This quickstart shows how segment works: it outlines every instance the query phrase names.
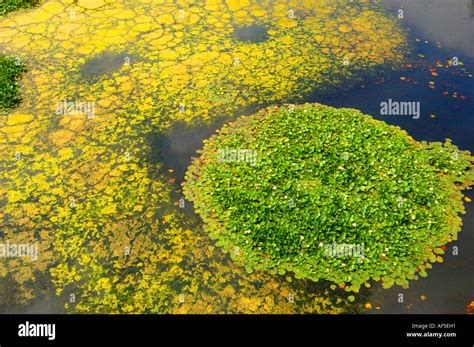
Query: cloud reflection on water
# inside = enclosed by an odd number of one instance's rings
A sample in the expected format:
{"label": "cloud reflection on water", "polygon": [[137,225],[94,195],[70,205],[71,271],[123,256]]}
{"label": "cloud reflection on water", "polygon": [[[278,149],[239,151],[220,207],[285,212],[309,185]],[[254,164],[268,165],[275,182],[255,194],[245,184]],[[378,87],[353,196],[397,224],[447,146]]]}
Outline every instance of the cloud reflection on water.
{"label": "cloud reflection on water", "polygon": [[438,41],[447,48],[457,50],[471,57],[474,57],[474,0],[419,0],[415,1],[409,0],[384,0],[385,5],[399,7],[404,9],[404,17],[409,27],[413,27],[428,39],[434,41]]}

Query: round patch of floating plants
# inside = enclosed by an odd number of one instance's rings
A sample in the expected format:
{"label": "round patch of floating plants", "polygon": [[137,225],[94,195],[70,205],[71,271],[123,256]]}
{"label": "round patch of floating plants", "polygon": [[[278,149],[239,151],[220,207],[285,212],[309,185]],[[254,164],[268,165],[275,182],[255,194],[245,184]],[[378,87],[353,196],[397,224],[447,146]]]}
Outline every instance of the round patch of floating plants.
{"label": "round patch of floating plants", "polygon": [[305,278],[315,281],[322,279],[334,282],[349,291],[358,291],[362,285],[369,287],[371,281],[381,281],[385,289],[395,284],[407,287],[409,281],[425,275],[433,262],[442,262],[446,243],[455,240],[463,222],[458,214],[464,212],[462,191],[472,185],[474,177],[473,158],[469,152],[460,150],[448,140],[444,143],[417,142],[399,127],[389,125],[353,109],[339,109],[316,104],[307,104],[299,106],[272,107],[224,126],[219,133],[207,140],[199,158],[194,159],[187,172],[184,191],[202,218],[211,237],[236,260],[245,264],[248,271],[264,269],[274,274],[294,273],[296,278]]}

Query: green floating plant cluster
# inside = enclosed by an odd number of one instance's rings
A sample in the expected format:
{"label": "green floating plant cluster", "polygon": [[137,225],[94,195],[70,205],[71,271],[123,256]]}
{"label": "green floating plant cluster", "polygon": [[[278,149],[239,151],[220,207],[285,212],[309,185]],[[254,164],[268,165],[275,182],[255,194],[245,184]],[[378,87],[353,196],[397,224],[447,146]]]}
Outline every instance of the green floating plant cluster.
{"label": "green floating plant cluster", "polygon": [[19,85],[18,81],[22,73],[26,71],[24,63],[15,58],[0,54],[0,113],[11,109],[18,105],[21,101],[21,97],[19,95]]}
{"label": "green floating plant cluster", "polygon": [[0,16],[3,16],[10,12],[15,11],[19,9],[30,8],[38,4],[40,0],[4,0],[0,1]]}
{"label": "green floating plant cluster", "polygon": [[[474,179],[473,158],[469,152],[460,150],[448,140],[444,143],[417,142],[400,128],[384,123],[353,109],[338,109],[317,104],[308,104],[300,106],[272,107],[227,125],[205,143],[204,148],[188,169],[184,190],[188,199],[192,200],[212,238],[237,261],[242,262],[249,272],[262,269],[274,274],[294,273],[296,278],[332,281],[348,291],[358,291],[362,285],[369,287],[371,281],[381,281],[385,289],[395,284],[407,287],[408,281],[427,276],[431,263],[443,261],[444,245],[456,239],[462,224],[459,214],[464,212],[462,190],[470,188]],[[337,245],[345,245],[346,253],[332,253],[328,250]],[[245,153],[255,153],[257,160],[252,163],[246,159]],[[358,247],[359,254],[346,252],[351,246]]]}

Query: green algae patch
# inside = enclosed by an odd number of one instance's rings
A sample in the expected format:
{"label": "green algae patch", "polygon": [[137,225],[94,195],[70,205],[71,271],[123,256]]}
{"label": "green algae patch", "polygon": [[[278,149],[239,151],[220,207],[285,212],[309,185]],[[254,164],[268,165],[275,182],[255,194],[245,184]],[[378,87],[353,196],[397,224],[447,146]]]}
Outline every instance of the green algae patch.
{"label": "green algae patch", "polygon": [[0,112],[8,111],[18,105],[21,101],[19,80],[21,76],[26,70],[24,63],[18,59],[0,54]]}
{"label": "green algae patch", "polygon": [[187,172],[184,192],[202,218],[211,237],[237,261],[243,263],[248,271],[263,270],[276,274],[294,273],[295,277],[317,281],[322,279],[337,283],[349,291],[358,291],[362,284],[370,285],[370,280],[381,281],[385,289],[395,284],[407,287],[409,281],[425,275],[433,262],[442,262],[446,243],[456,240],[462,224],[459,214],[464,212],[462,191],[472,185],[474,177],[473,158],[468,151],[461,151],[448,140],[444,143],[417,142],[401,129],[376,120],[353,109],[338,109],[317,104],[307,104],[302,106],[272,107],[224,126],[218,133],[206,141],[199,158],[194,159]]}

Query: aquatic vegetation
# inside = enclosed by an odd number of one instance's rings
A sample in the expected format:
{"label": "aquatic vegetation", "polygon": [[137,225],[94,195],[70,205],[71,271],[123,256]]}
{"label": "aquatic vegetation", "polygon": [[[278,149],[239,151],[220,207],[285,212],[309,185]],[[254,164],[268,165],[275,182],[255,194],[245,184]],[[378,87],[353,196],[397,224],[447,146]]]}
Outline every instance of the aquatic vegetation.
{"label": "aquatic vegetation", "polygon": [[[444,143],[417,142],[401,129],[376,120],[353,109],[338,109],[316,104],[306,104],[301,106],[271,107],[248,117],[242,117],[224,127],[206,142],[199,158],[195,159],[187,172],[184,193],[193,203],[211,237],[239,263],[244,264],[248,271],[261,270],[274,274],[294,273],[296,278],[331,281],[349,291],[358,291],[362,285],[370,286],[370,280],[381,281],[385,289],[396,284],[407,288],[410,280],[425,277],[433,262],[442,262],[446,244],[456,239],[463,220],[457,215],[464,212],[462,191],[474,183],[474,159],[469,152],[460,150],[448,140]],[[235,155],[229,160],[223,160],[222,151],[240,150],[255,151],[258,160],[252,164],[243,156]],[[341,245],[360,245],[345,248],[351,252],[341,253]]]}
{"label": "aquatic vegetation", "polygon": [[[173,221],[181,221],[173,206],[170,180],[154,157],[148,137],[164,130],[177,121],[194,122],[234,113],[248,106],[301,98],[315,87],[322,91],[356,80],[358,72],[382,66],[395,66],[402,62],[406,39],[395,21],[374,4],[354,4],[350,1],[197,1],[175,2],[163,1],[53,0],[43,2],[32,11],[11,13],[0,20],[0,43],[7,53],[22,57],[29,64],[22,90],[25,100],[18,108],[0,119],[0,162],[2,173],[0,191],[2,240],[39,244],[39,259],[35,262],[20,258],[0,259],[0,276],[19,284],[18,302],[25,303],[32,298],[39,278],[50,273],[58,294],[64,299],[69,310],[79,312],[170,312],[176,310],[191,312],[221,312],[241,310],[228,294],[233,291],[252,312],[277,312],[298,309],[288,303],[286,294],[292,290],[306,312],[330,310],[331,299],[312,294],[304,296],[286,283],[278,286],[270,275],[242,274],[233,263],[226,265],[216,250],[197,256],[201,248],[192,248],[197,241],[207,245],[197,226],[191,231]],[[256,293],[267,293],[255,284],[258,277],[261,287],[275,292],[272,303]],[[200,259],[210,270],[199,262],[192,272],[183,259]],[[175,300],[182,291],[187,291],[185,305]],[[228,299],[218,299],[198,288],[209,288],[209,292]]]}
{"label": "aquatic vegetation", "polygon": [[0,3],[0,16],[3,16],[10,12],[20,9],[30,8],[33,7],[39,3],[39,0],[5,0],[1,2]]}
{"label": "aquatic vegetation", "polygon": [[19,80],[21,76],[26,70],[24,63],[20,60],[13,57],[10,57],[0,54],[0,111],[4,112],[18,105],[21,101],[21,97],[19,94]]}
{"label": "aquatic vegetation", "polygon": [[[25,149],[15,162],[3,167],[11,176],[5,176],[5,184],[0,187],[1,200],[7,202],[0,213],[4,226],[3,238],[15,242],[39,243],[39,259],[35,262],[20,258],[12,258],[0,263],[2,276],[16,276],[11,280],[22,284],[18,297],[25,302],[33,296],[32,288],[37,286],[38,274],[50,269],[57,293],[64,301],[67,310],[71,312],[130,313],[203,312],[242,312],[246,308],[253,312],[305,312],[338,313],[344,310],[344,298],[330,297],[325,292],[303,295],[303,290],[294,288],[283,279],[278,281],[265,274],[248,275],[213,247],[211,240],[179,212],[169,180],[158,163],[154,164],[148,160],[150,147],[146,137],[140,131],[141,123],[130,126],[126,137],[114,130],[118,125],[112,125],[106,134],[93,132],[87,115],[76,112],[60,120],[59,127],[47,144],[51,150],[42,152],[39,160]],[[9,114],[10,118],[26,121],[22,124],[26,129],[29,120],[18,114]],[[296,304],[288,301],[289,292],[294,294]]]}
{"label": "aquatic vegetation", "polygon": [[[175,2],[155,0],[133,2],[125,1],[46,1],[34,11],[34,15],[19,12],[0,20],[1,41],[8,51],[26,57],[31,68],[30,81],[25,87],[31,101],[23,110],[34,113],[40,109],[44,117],[54,122],[54,103],[71,98],[97,102],[97,117],[112,116],[118,108],[130,112],[138,111],[153,124],[163,127],[178,119],[189,122],[208,119],[215,115],[229,115],[251,105],[272,103],[302,98],[314,89],[323,92],[341,86],[356,83],[360,72],[383,66],[393,67],[402,63],[405,47],[405,36],[396,21],[375,4],[356,4],[349,0],[329,1],[197,1]],[[212,91],[214,85],[224,86],[232,98],[216,99]],[[100,61],[105,57],[118,57],[110,62],[117,68],[110,74],[104,61],[104,74],[100,74]],[[94,76],[90,83],[83,83],[83,77]]]}
{"label": "aquatic vegetation", "polygon": [[[163,217],[162,222],[148,228],[146,233],[136,228],[127,235],[134,240],[134,246],[129,255],[124,255],[120,246],[113,249],[104,244],[97,248],[100,252],[100,256],[91,254],[94,264],[93,270],[74,267],[75,273],[60,266],[53,270],[62,274],[59,288],[65,288],[66,294],[77,293],[76,302],[67,305],[70,312],[91,313],[285,313],[341,313],[346,311],[347,305],[343,295],[331,295],[327,289],[320,292],[306,292],[304,286],[291,284],[283,278],[277,279],[263,273],[247,274],[244,269],[237,266],[211,244],[208,237],[195,225],[190,229],[182,229],[182,216],[178,213],[172,213]],[[79,280],[75,276],[86,276]],[[112,250],[114,257],[109,255]]]}

